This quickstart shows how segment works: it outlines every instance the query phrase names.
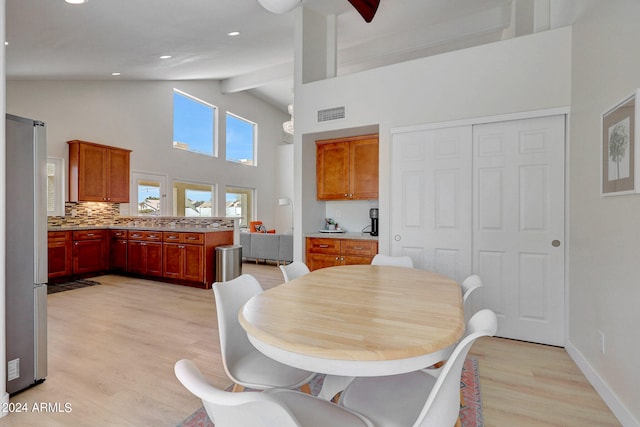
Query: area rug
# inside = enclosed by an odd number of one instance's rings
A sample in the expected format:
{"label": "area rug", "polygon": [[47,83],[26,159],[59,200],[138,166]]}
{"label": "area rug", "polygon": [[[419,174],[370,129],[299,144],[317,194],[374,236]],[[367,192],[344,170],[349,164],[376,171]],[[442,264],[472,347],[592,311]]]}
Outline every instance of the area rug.
{"label": "area rug", "polygon": [[[484,422],[482,414],[482,403],[480,393],[480,388],[477,359],[473,358],[467,358],[464,364],[461,379],[461,390],[464,401],[460,411],[460,418],[462,427],[480,427],[484,426]],[[215,427],[208,417],[204,408],[200,408],[176,427]],[[317,395],[321,389],[324,378],[324,375],[318,374],[310,383],[312,394]]]}
{"label": "area rug", "polygon": [[100,283],[96,281],[90,280],[76,280],[72,281],[58,284],[51,284],[47,285],[47,294],[52,294],[70,290],[82,288],[90,286],[100,285]]}

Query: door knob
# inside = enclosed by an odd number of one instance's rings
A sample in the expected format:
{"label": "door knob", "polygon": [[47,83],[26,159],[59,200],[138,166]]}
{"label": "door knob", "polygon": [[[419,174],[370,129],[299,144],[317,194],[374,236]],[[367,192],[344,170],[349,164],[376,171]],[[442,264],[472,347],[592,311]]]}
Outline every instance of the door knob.
{"label": "door knob", "polygon": [[394,238],[395,241],[399,241],[401,240],[401,236],[399,235],[395,235]]}
{"label": "door knob", "polygon": [[552,246],[555,247],[559,247],[561,243],[560,240],[553,240],[552,242]]}

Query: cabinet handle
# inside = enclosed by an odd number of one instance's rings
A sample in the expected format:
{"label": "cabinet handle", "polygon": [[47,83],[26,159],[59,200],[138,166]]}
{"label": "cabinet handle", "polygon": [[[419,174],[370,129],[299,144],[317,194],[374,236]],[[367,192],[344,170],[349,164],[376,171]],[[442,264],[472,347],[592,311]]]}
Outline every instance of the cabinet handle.
{"label": "cabinet handle", "polygon": [[93,236],[96,234],[92,233],[87,233],[86,236]]}
{"label": "cabinet handle", "polygon": [[187,237],[187,240],[196,240],[196,238],[194,237]]}
{"label": "cabinet handle", "polygon": [[176,236],[171,235],[171,236],[168,237],[168,239],[174,240],[179,238]]}
{"label": "cabinet handle", "polygon": [[364,248],[362,247],[355,247],[352,249],[357,250],[361,250]]}
{"label": "cabinet handle", "polygon": [[183,249],[186,247],[183,245],[178,245],[178,248]]}
{"label": "cabinet handle", "polygon": [[327,248],[330,246],[327,244],[322,244],[318,246],[321,248]]}
{"label": "cabinet handle", "polygon": [[340,257],[337,257],[334,259],[339,260],[340,260]]}

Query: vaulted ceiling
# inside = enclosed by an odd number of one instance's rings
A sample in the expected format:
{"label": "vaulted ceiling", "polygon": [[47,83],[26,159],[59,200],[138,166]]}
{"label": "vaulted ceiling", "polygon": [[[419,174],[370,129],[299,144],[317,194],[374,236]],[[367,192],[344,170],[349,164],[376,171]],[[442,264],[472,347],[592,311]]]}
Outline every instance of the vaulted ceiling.
{"label": "vaulted ceiling", "polygon": [[[8,79],[106,80],[110,79],[147,80],[213,79],[222,81],[228,90],[248,90],[284,111],[293,98],[294,11],[279,15],[268,12],[255,0],[87,0],[86,4],[72,5],[62,0],[6,0],[6,66]],[[373,21],[367,24],[347,0],[303,0],[302,5],[337,17],[338,75],[345,74],[530,33],[538,29],[554,28],[570,24],[588,0],[382,0]],[[235,30],[239,35],[229,36]],[[160,59],[164,54],[172,57]]]}

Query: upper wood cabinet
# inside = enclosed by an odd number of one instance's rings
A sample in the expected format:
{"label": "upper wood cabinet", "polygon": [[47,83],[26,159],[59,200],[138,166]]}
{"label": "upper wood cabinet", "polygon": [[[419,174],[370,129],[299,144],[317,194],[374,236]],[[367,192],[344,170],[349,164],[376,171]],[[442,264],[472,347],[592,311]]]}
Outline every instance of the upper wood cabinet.
{"label": "upper wood cabinet", "polygon": [[69,201],[74,202],[85,201],[129,203],[129,178],[130,150],[102,145],[84,141],[74,140],[67,142],[69,146]]}
{"label": "upper wood cabinet", "polygon": [[339,200],[378,199],[378,171],[379,157],[378,134],[372,134],[345,138],[316,141],[317,151],[316,156],[317,200]]}

